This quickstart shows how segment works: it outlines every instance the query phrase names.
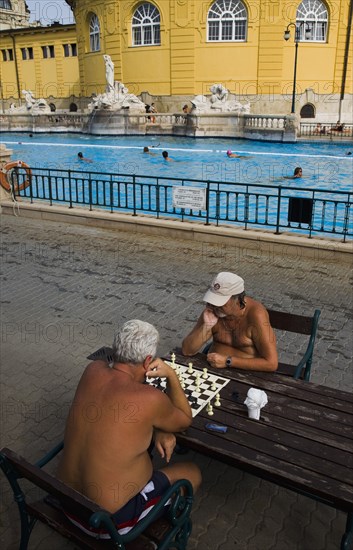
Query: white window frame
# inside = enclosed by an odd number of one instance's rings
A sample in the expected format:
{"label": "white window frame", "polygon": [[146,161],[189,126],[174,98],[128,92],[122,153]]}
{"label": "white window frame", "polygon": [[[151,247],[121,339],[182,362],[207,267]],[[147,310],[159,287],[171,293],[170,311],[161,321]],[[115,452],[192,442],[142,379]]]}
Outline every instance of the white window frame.
{"label": "white window frame", "polygon": [[[296,23],[298,35],[298,41],[303,42],[318,42],[323,43],[327,42],[328,22],[329,24],[328,10],[325,4],[322,0],[303,0],[298,7],[296,15]],[[310,33],[306,32],[310,29]]]}
{"label": "white window frame", "polygon": [[55,58],[55,52],[54,45],[44,45],[46,46],[42,46],[43,59],[50,59]]}
{"label": "white window frame", "polygon": [[10,49],[3,49],[1,50],[3,57],[3,61],[6,62],[13,61],[14,59],[13,53],[13,49],[12,48]]}
{"label": "white window frame", "polygon": [[63,44],[64,57],[77,57],[77,44],[75,43],[65,43],[67,44]]}
{"label": "white window frame", "polygon": [[149,2],[143,2],[135,11],[132,18],[132,45],[136,47],[141,47],[161,45],[160,28],[160,13],[156,6]]}
{"label": "white window frame", "polygon": [[217,0],[210,6],[207,17],[207,42],[245,42],[247,39],[247,30],[248,16],[246,8],[244,4],[241,0]]}
{"label": "white window frame", "polygon": [[23,47],[21,48],[22,60],[32,60],[34,59],[33,48],[34,47]]}
{"label": "white window frame", "polygon": [[100,25],[98,17],[96,14],[92,14],[89,24],[89,36],[90,50],[91,52],[95,52],[100,51]]}

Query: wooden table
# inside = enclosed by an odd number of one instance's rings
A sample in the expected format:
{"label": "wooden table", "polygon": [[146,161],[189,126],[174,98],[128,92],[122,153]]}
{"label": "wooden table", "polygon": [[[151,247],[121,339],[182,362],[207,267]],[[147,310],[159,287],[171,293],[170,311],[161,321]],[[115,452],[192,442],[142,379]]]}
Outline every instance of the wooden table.
{"label": "wooden table", "polygon": [[[209,417],[205,409],[193,419],[192,427],[177,437],[179,444],[236,467],[281,486],[315,499],[347,513],[346,531],[342,538],[341,549],[346,550],[353,548],[353,401],[350,393],[272,373],[258,373],[228,368],[220,370],[210,368],[202,354],[187,358],[177,353],[175,361],[182,364],[193,362],[194,366],[204,368],[230,378],[230,382],[221,392],[221,407],[213,407],[214,415]],[[268,397],[268,404],[262,409],[260,421],[249,419],[244,401],[250,386],[264,390]],[[227,427],[227,433],[208,432],[204,426],[210,421]]]}

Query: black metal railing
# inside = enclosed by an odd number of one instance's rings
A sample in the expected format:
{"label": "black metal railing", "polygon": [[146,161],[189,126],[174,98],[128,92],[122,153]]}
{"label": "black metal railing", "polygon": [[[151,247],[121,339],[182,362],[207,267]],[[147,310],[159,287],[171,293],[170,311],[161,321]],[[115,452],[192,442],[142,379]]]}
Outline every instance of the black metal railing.
{"label": "black metal railing", "polygon": [[[300,123],[299,137],[312,137],[325,139],[340,140],[348,140],[353,138],[353,124],[345,123]],[[353,141],[352,144],[353,147]]]}
{"label": "black metal railing", "polygon": [[[279,233],[284,231],[304,234],[310,237],[328,235],[342,238],[344,242],[353,235],[352,210],[352,191],[329,191],[324,189],[298,188],[288,185],[283,186],[235,183],[131,174],[122,174],[36,168],[31,168],[31,176],[21,168],[15,168],[12,173],[13,187],[16,194],[31,201],[37,200],[46,201],[51,205],[55,203],[66,203],[71,209],[75,206],[86,206],[91,210],[98,208],[114,212],[128,212],[134,215],[143,214],[165,219],[196,220],[206,224],[229,225],[246,229],[259,227]],[[202,204],[190,198],[190,192],[196,192]],[[184,201],[180,202],[180,193],[186,193]],[[179,199],[175,199],[178,192]]]}

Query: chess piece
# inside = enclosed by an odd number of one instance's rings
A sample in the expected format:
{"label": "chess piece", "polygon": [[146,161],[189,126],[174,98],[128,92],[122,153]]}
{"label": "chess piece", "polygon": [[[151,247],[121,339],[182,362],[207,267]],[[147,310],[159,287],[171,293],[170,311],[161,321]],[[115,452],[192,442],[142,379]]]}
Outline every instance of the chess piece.
{"label": "chess piece", "polygon": [[172,353],[171,356],[171,360],[173,366],[175,364],[175,360],[176,358],[175,353]]}
{"label": "chess piece", "polygon": [[187,373],[190,374],[194,373],[193,372],[193,364],[191,361],[188,365]]}
{"label": "chess piece", "polygon": [[200,393],[200,375],[198,375],[200,374],[196,375],[195,384],[196,386],[195,391],[196,393]]}
{"label": "chess piece", "polygon": [[211,385],[211,390],[214,391],[218,388],[217,387],[215,383],[215,381],[213,381]]}
{"label": "chess piece", "polygon": [[209,403],[207,407],[207,412],[209,416],[210,416],[214,415],[213,408],[213,406]]}
{"label": "chess piece", "polygon": [[206,379],[208,378],[207,369],[208,368],[203,368],[203,373],[202,378]]}
{"label": "chess piece", "polygon": [[221,406],[220,396],[219,392],[217,395],[216,393],[215,399],[214,406],[218,406],[217,407]]}

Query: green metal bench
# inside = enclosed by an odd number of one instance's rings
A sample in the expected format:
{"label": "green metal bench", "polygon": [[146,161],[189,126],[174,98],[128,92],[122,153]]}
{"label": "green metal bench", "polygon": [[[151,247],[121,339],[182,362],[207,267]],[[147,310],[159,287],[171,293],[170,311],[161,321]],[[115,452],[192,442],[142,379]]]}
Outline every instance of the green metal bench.
{"label": "green metal bench", "polygon": [[[35,464],[30,463],[7,447],[0,450],[0,465],[10,484],[19,509],[21,524],[21,537],[19,550],[26,550],[32,530],[37,520],[42,522],[72,541],[81,548],[99,550],[114,548],[120,550],[150,550],[154,549],[165,550],[172,548],[178,550],[185,550],[191,531],[191,522],[190,515],[193,499],[192,485],[186,480],[180,480],[172,485],[152,511],[128,533],[124,535],[119,534],[111,518],[111,514],[42,469],[47,464],[62,450],[64,443],[60,443]],[[111,540],[98,539],[86,534],[67,519],[62,509],[73,512],[75,517],[96,529],[102,528],[110,534]],[[45,494],[40,500],[30,503],[18,480],[29,480],[34,487],[42,489]],[[172,502],[165,516],[157,520],[164,505],[172,497]]]}
{"label": "green metal bench", "polygon": [[[296,333],[309,336],[309,340],[304,354],[298,363],[294,364],[290,364],[279,361],[277,373],[293,377],[296,379],[302,379],[306,381],[310,380],[312,361],[315,342],[319,319],[321,311],[316,309],[312,317],[293,314],[267,309],[269,316],[271,325],[273,329],[283,331]],[[207,353],[212,343],[208,343],[201,353]]]}

